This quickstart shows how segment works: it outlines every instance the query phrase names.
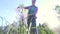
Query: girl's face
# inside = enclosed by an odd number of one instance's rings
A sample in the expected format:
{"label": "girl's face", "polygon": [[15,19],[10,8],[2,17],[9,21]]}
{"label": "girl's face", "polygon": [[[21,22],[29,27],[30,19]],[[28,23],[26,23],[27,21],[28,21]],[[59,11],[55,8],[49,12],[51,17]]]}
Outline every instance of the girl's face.
{"label": "girl's face", "polygon": [[32,0],[32,5],[35,5],[36,0]]}

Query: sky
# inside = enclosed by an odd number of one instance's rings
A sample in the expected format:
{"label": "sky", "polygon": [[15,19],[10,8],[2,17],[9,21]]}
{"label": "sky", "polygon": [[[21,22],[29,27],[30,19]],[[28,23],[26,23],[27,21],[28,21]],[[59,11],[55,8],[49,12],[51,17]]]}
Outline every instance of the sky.
{"label": "sky", "polygon": [[[58,19],[57,16],[58,15],[54,9],[56,5],[60,5],[60,0],[38,0],[36,1],[36,5],[38,8],[38,12],[36,16],[37,16],[36,22],[37,26],[39,23],[44,24],[42,23],[47,23],[51,29],[52,28],[53,28],[59,25],[60,24]],[[17,14],[16,9],[19,5],[24,4],[24,6],[30,6],[31,4],[31,0],[0,0],[0,16],[3,16],[1,17],[5,18],[3,21],[4,26],[5,24],[5,19],[9,22],[12,23],[16,17],[16,12]],[[0,18],[0,27],[2,24],[2,19]]]}

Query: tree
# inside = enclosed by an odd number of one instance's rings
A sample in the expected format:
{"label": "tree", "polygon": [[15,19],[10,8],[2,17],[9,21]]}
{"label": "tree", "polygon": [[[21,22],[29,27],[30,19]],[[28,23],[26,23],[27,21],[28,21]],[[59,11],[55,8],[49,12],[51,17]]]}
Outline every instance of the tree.
{"label": "tree", "polygon": [[0,26],[0,34],[2,34],[2,28]]}
{"label": "tree", "polygon": [[55,34],[52,32],[53,31],[49,29],[46,23],[43,24],[38,26],[37,25],[38,34]]}
{"label": "tree", "polygon": [[56,10],[59,15],[60,13],[60,6],[58,4],[55,8],[55,10]]}

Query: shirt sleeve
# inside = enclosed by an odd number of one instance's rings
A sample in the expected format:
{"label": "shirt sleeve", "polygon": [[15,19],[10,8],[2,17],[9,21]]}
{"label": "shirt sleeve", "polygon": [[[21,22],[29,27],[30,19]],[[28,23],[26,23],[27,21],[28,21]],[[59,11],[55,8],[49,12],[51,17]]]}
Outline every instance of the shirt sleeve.
{"label": "shirt sleeve", "polygon": [[24,7],[24,9],[29,9],[30,6],[26,6],[28,7]]}
{"label": "shirt sleeve", "polygon": [[37,6],[34,11],[34,14],[36,14],[38,10]]}

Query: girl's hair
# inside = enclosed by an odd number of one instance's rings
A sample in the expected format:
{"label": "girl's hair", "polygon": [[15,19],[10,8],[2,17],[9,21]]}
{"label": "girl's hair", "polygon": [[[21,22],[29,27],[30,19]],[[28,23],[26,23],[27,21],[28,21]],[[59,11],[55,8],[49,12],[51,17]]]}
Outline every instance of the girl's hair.
{"label": "girl's hair", "polygon": [[32,0],[34,2],[37,0]]}

